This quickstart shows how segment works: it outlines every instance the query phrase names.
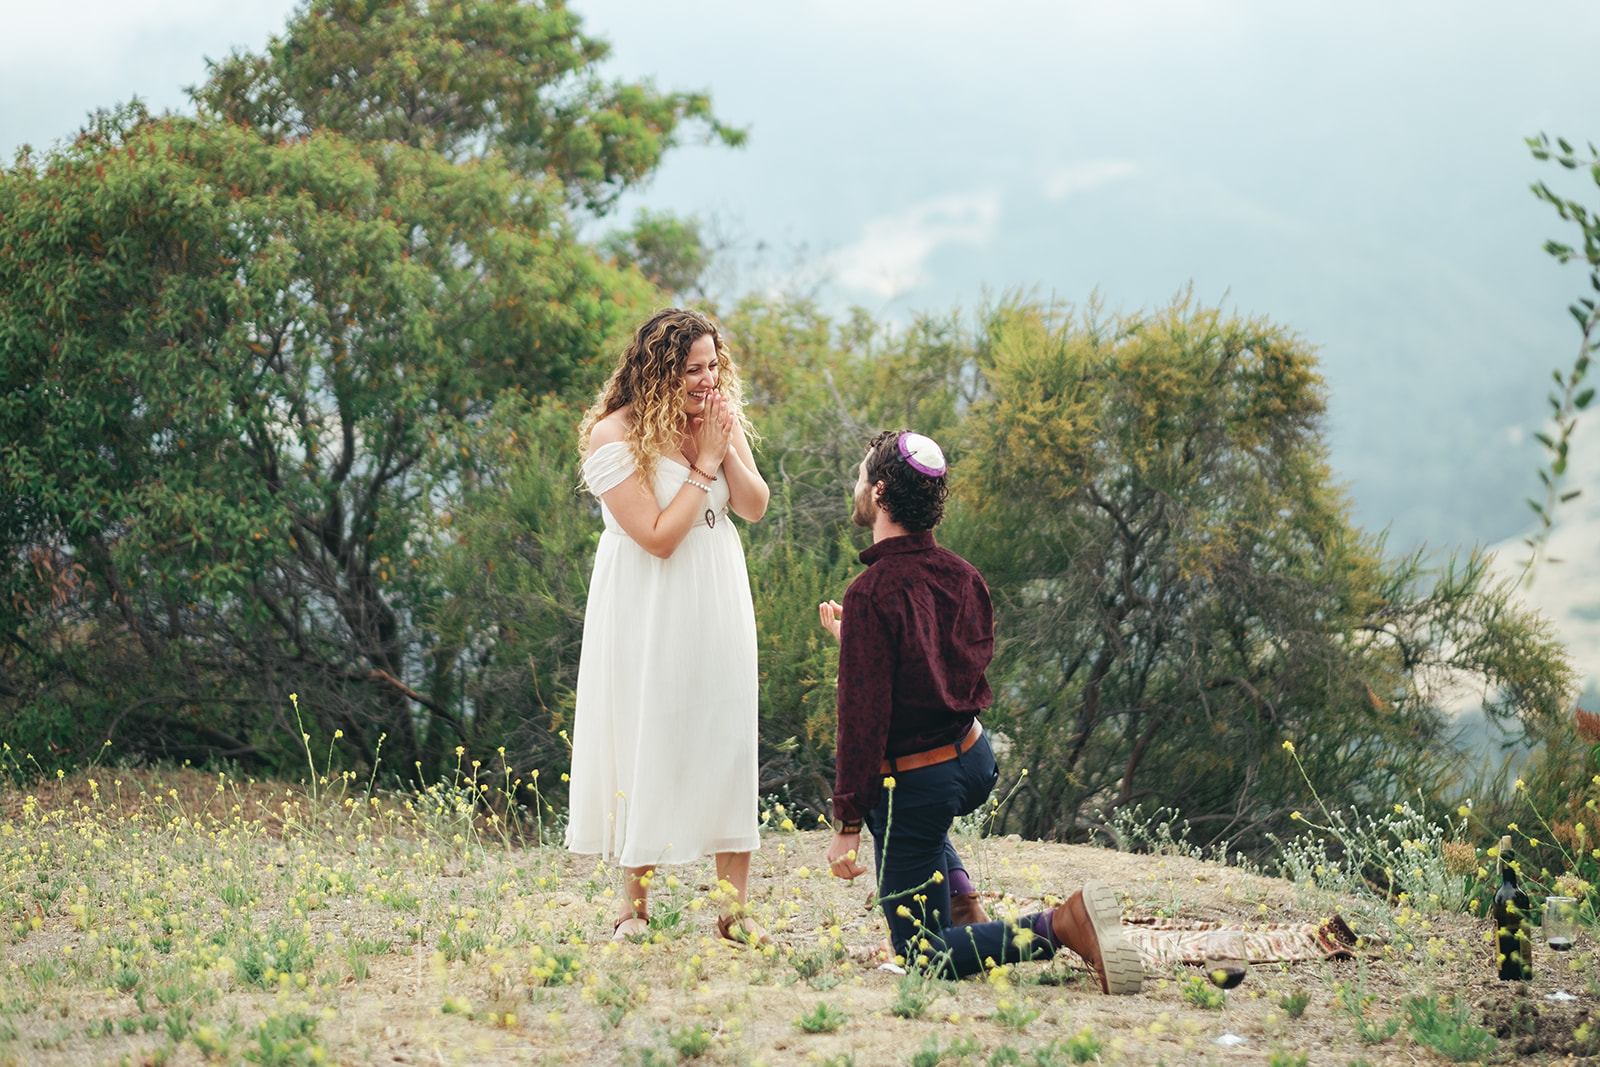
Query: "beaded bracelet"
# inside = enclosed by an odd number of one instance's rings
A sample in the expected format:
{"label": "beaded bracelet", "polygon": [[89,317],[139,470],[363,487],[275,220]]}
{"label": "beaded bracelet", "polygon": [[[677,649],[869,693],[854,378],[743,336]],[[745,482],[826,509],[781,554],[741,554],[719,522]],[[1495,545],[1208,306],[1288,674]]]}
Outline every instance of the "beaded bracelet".
{"label": "beaded bracelet", "polygon": [[699,482],[692,477],[686,478],[686,484],[693,486],[707,492],[711,490],[712,486]]}
{"label": "beaded bracelet", "polygon": [[690,464],[690,470],[697,475],[709,482],[714,483],[717,479],[715,475],[702,470],[696,464]]}

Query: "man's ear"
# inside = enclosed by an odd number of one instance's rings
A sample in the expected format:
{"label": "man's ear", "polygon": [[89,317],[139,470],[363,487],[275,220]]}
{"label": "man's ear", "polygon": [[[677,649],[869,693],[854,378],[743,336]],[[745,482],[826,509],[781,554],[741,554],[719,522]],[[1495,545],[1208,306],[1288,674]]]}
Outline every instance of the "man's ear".
{"label": "man's ear", "polygon": [[873,485],[872,492],[872,499],[875,505],[881,505],[881,498],[886,488],[886,482],[880,480]]}

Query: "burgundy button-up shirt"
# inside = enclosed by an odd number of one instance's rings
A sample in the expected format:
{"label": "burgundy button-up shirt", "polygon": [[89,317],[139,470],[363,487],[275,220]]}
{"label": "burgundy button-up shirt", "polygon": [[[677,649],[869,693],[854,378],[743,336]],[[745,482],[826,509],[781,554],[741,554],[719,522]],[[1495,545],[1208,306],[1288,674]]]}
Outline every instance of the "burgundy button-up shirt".
{"label": "burgundy button-up shirt", "polygon": [[958,742],[993,697],[984,673],[993,656],[993,613],[988,589],[976,569],[958,555],[937,545],[931,531],[879,541],[859,556],[869,566],[848,588],[843,603],[837,708],[837,765],[833,801],[834,817],[848,824],[858,821],[876,804],[881,788],[881,761]]}

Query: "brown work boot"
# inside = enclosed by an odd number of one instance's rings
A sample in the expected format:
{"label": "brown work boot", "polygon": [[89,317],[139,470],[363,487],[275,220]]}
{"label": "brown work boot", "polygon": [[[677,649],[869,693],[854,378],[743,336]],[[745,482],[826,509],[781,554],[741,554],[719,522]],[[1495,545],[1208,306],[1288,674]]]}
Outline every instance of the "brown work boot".
{"label": "brown work boot", "polygon": [[951,895],[950,903],[951,926],[957,927],[989,922],[990,918],[983,907],[977,893]]}
{"label": "brown work boot", "polygon": [[1100,980],[1103,992],[1115,995],[1139,993],[1142,985],[1143,969],[1138,951],[1120,931],[1120,912],[1111,889],[1103,882],[1091,881],[1053,910],[1051,919],[1053,932],[1060,943],[1080,956],[1093,968]]}

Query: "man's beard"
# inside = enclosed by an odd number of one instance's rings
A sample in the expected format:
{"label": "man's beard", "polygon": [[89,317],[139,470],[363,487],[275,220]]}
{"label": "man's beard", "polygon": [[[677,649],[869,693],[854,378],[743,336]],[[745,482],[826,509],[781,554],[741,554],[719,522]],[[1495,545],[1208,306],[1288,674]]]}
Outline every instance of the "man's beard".
{"label": "man's beard", "polygon": [[871,497],[871,487],[867,487],[864,491],[853,492],[853,507],[851,521],[855,526],[871,529],[875,521],[877,508]]}

